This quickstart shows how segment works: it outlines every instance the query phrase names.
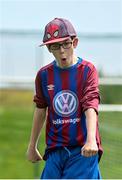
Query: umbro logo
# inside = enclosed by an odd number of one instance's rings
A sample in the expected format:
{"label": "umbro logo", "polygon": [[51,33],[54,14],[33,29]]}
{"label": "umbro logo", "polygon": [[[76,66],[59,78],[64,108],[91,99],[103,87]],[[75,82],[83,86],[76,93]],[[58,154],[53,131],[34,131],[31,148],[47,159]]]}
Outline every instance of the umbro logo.
{"label": "umbro logo", "polygon": [[47,89],[50,90],[54,90],[54,85],[53,84],[49,84],[48,86],[47,84]]}

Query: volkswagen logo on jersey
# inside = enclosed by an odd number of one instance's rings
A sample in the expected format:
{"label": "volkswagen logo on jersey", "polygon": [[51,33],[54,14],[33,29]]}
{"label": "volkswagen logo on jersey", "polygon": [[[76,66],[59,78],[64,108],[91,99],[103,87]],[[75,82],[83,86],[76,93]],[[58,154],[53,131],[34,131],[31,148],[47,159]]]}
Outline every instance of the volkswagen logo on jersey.
{"label": "volkswagen logo on jersey", "polygon": [[75,93],[71,91],[67,90],[63,90],[56,94],[53,100],[53,106],[56,113],[61,116],[66,117],[73,115],[77,110],[78,106],[78,99]]}

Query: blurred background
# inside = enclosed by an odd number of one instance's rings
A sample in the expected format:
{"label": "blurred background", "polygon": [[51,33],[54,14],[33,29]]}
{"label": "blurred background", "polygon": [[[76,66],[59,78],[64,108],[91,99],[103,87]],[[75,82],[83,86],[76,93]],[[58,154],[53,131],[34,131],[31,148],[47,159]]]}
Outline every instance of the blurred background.
{"label": "blurred background", "polygon": [[[99,117],[99,125],[104,152],[100,165],[102,176],[105,179],[117,179],[122,178],[122,124],[122,0],[61,0],[57,1],[51,0],[0,0],[0,178],[4,179],[23,178],[27,179],[39,177],[44,166],[44,162],[33,164],[27,161],[26,154],[32,123],[34,107],[33,101],[34,89],[34,80],[37,72],[40,68],[53,60],[53,56],[49,53],[45,47],[40,48],[38,45],[41,43],[45,25],[55,17],[61,17],[70,20],[78,33],[79,40],[79,44],[76,50],[76,54],[84,59],[92,62],[96,67],[99,73],[99,85],[101,96],[101,101]],[[40,152],[43,154],[45,146],[44,143],[45,136],[44,131],[42,131],[41,138],[39,145]]]}

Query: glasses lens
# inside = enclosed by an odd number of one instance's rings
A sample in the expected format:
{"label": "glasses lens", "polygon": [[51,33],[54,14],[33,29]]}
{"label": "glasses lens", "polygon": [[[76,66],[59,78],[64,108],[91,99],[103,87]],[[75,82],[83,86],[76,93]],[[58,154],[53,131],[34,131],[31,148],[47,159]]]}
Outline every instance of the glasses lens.
{"label": "glasses lens", "polygon": [[72,43],[73,42],[66,42],[64,43],[63,44],[63,48],[66,49],[70,48]]}
{"label": "glasses lens", "polygon": [[53,44],[51,44],[50,47],[51,50],[56,50],[60,48],[60,45],[57,43]]}

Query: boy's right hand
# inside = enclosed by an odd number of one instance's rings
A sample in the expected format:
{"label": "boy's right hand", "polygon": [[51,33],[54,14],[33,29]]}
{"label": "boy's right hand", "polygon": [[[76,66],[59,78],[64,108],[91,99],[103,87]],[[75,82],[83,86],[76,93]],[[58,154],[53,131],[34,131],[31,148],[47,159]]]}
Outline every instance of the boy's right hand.
{"label": "boy's right hand", "polygon": [[35,163],[43,159],[38,150],[37,149],[37,148],[29,146],[27,152],[27,159],[33,163]]}

